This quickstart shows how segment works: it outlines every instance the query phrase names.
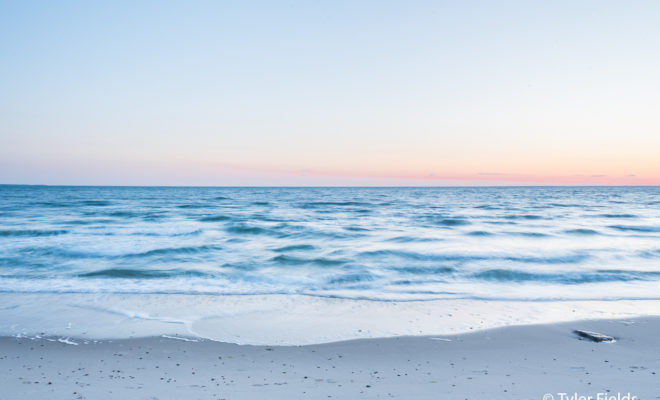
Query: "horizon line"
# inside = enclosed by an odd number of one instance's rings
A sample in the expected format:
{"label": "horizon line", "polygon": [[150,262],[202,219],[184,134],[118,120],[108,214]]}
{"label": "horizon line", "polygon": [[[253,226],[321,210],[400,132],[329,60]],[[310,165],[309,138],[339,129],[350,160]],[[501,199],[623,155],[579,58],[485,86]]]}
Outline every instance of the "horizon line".
{"label": "horizon line", "polygon": [[660,187],[660,184],[638,184],[634,185],[624,184],[534,184],[512,185],[410,185],[147,185],[123,185],[93,184],[26,184],[0,183],[0,186],[49,187],[106,187],[110,188],[115,187],[134,188],[514,188],[537,187],[535,188],[550,187],[564,188],[573,187]]}

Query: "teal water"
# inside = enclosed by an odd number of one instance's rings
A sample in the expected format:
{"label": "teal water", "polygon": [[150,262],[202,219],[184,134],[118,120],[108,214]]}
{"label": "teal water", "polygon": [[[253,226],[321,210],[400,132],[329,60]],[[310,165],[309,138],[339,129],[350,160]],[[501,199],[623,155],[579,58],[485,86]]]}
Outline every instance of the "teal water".
{"label": "teal water", "polygon": [[298,294],[384,300],[421,300],[445,298],[525,299],[532,300],[573,299],[660,298],[660,187],[521,187],[499,188],[225,188],[8,186],[0,186],[0,292],[47,293],[177,293],[222,295],[245,294]]}

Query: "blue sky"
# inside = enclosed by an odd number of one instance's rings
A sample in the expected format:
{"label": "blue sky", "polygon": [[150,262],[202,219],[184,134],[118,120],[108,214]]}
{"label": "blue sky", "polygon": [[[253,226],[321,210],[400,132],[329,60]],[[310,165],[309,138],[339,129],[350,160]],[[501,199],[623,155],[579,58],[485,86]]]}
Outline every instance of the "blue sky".
{"label": "blue sky", "polygon": [[660,106],[660,3],[653,1],[525,1],[479,2],[471,1],[221,2],[72,2],[0,1],[0,183],[229,185],[552,184],[660,184],[660,121],[656,113]]}

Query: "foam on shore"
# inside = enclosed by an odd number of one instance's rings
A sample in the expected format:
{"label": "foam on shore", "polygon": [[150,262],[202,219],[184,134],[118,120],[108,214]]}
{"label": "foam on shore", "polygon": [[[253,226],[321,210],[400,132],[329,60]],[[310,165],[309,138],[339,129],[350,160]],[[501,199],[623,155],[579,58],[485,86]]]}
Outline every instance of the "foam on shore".
{"label": "foam on shore", "polygon": [[0,294],[0,335],[29,337],[44,336],[88,340],[129,338],[165,335],[240,344],[265,345],[306,345],[364,338],[457,334],[513,325],[522,325],[594,319],[629,318],[660,315],[660,300],[580,301],[531,302],[525,301],[444,300],[404,302],[355,300],[294,295],[260,295],[238,296],[84,294],[6,294]]}

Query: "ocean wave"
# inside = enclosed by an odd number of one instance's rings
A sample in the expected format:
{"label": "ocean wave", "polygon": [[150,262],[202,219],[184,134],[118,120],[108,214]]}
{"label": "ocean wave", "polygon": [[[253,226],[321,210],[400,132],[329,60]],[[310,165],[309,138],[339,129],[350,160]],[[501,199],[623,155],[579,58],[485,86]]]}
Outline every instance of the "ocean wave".
{"label": "ocean wave", "polygon": [[252,220],[262,222],[277,222],[284,223],[285,220],[281,218],[273,217],[272,215],[268,215],[263,213],[256,213],[251,215],[248,219],[248,220]]}
{"label": "ocean wave", "polygon": [[118,259],[146,258],[150,257],[163,256],[191,255],[220,250],[222,247],[215,245],[201,245],[199,246],[177,247],[161,248],[149,250],[142,252],[113,254],[115,253],[108,252],[85,250],[80,250],[50,246],[37,247],[33,246],[20,249],[20,253],[26,257],[47,257],[58,260],[62,259],[71,260],[98,259],[105,259],[109,260]]}
{"label": "ocean wave", "polygon": [[409,236],[395,236],[397,237],[393,237],[389,238],[383,240],[386,242],[405,243],[419,242],[420,243],[441,241],[441,239],[435,238],[425,238]]}
{"label": "ocean wave", "polygon": [[208,208],[208,204],[200,203],[195,203],[193,204],[181,204],[176,206],[177,208],[184,209],[195,209]]}
{"label": "ocean wave", "polygon": [[564,233],[572,235],[598,235],[602,234],[599,231],[591,229],[582,228],[579,228],[575,229],[569,229],[564,231]]}
{"label": "ocean wave", "polygon": [[416,275],[427,275],[429,276],[442,275],[456,272],[458,270],[455,267],[449,266],[433,265],[435,266],[411,266],[408,265],[404,266],[391,266],[387,269],[400,273]]}
{"label": "ocean wave", "polygon": [[660,232],[660,226],[651,226],[629,225],[611,225],[610,228],[615,229],[622,231],[647,232]]}
{"label": "ocean wave", "polygon": [[637,256],[644,258],[656,258],[660,257],[660,249],[655,249],[651,250],[641,250],[637,252]]}
{"label": "ocean wave", "polygon": [[660,276],[659,272],[617,270],[599,270],[591,272],[542,273],[507,269],[491,269],[472,274],[470,278],[476,279],[498,281],[518,282],[535,281],[545,283],[580,284],[586,283],[605,282],[620,281],[625,282],[629,281],[646,280],[650,277]]}
{"label": "ocean wave", "polygon": [[35,247],[37,246],[30,246],[19,249],[19,254],[27,258],[33,258],[37,257],[41,258],[46,257],[56,259],[70,259],[72,260],[79,259],[102,258],[107,256],[101,253],[89,250],[78,250],[74,249],[51,246]]}
{"label": "ocean wave", "polygon": [[105,215],[113,217],[126,218],[135,218],[142,217],[144,214],[138,212],[125,210],[119,210],[117,211],[113,211],[109,212]]}
{"label": "ocean wave", "polygon": [[472,208],[478,209],[489,210],[499,210],[502,208],[500,207],[499,207],[491,205],[479,205]]}
{"label": "ocean wave", "polygon": [[488,220],[483,222],[493,225],[518,225],[518,222],[517,222],[513,220]]}
{"label": "ocean wave", "polygon": [[55,208],[65,208],[78,206],[76,204],[67,202],[47,201],[37,201],[39,202],[34,202],[30,204],[30,205],[38,207]]}
{"label": "ocean wave", "polygon": [[635,276],[651,276],[651,277],[655,276],[660,277],[660,270],[641,270],[619,269],[599,269],[595,271],[598,273],[611,274],[629,274]]}
{"label": "ocean wave", "polygon": [[[399,279],[391,281],[391,285],[398,286],[428,286],[429,284],[440,283],[446,283],[448,280],[440,279]],[[441,291],[421,290],[415,290],[406,288],[404,293],[413,294],[423,294],[421,293],[430,294],[459,294],[456,292]]]}
{"label": "ocean wave", "polygon": [[366,282],[370,282],[374,280],[374,276],[369,273],[356,273],[350,274],[338,275],[327,279],[327,284],[334,285],[342,285],[360,283]]}
{"label": "ocean wave", "polygon": [[256,226],[249,225],[243,224],[235,224],[237,225],[232,225],[225,228],[225,230],[229,233],[239,234],[244,235],[254,235],[273,234],[273,231],[268,229]]}
{"label": "ocean wave", "polygon": [[305,209],[325,207],[340,207],[363,206],[372,206],[372,204],[356,201],[314,201],[312,202],[307,202],[299,204],[298,207]]}
{"label": "ocean wave", "polygon": [[638,218],[638,215],[630,214],[600,214],[599,217],[608,218]]}
{"label": "ocean wave", "polygon": [[520,232],[505,232],[510,235],[527,237],[538,238],[546,238],[552,236],[552,235],[546,233],[536,232],[531,231],[527,232],[522,231]]}
{"label": "ocean wave", "polygon": [[357,255],[358,259],[362,257],[373,258],[393,257],[421,261],[462,261],[487,259],[487,257],[463,254],[444,254],[424,253],[401,250],[386,249],[382,250],[378,250],[361,252]]}
{"label": "ocean wave", "polygon": [[522,214],[518,215],[506,215],[501,218],[503,218],[509,220],[539,220],[544,219],[544,217],[539,215],[531,214]]}
{"label": "ocean wave", "polygon": [[218,222],[230,220],[232,219],[232,217],[224,215],[215,215],[211,216],[208,216],[200,218],[199,221],[206,222]]}
{"label": "ocean wave", "polygon": [[197,236],[203,233],[205,231],[202,229],[198,229],[190,231],[176,232],[163,232],[141,231],[126,232],[120,229],[116,230],[111,231],[105,230],[94,235],[109,236],[118,236],[122,237],[126,236],[159,237],[164,238],[187,237]]}
{"label": "ocean wave", "polygon": [[368,236],[368,232],[360,231],[350,231],[344,230],[340,231],[318,230],[306,227],[300,227],[296,229],[280,229],[274,236],[281,238],[304,240],[341,240],[362,238]]}
{"label": "ocean wave", "polygon": [[345,264],[347,261],[339,259],[333,259],[321,257],[317,258],[303,258],[282,254],[272,258],[271,261],[272,261],[278,264],[292,265],[296,265],[311,264],[322,266],[335,266]]}
{"label": "ocean wave", "polygon": [[433,222],[436,223],[434,224],[441,226],[449,226],[447,227],[458,226],[471,225],[471,222],[465,219],[453,218],[444,218]]}
{"label": "ocean wave", "polygon": [[207,276],[207,274],[197,271],[167,270],[148,270],[130,269],[113,268],[109,269],[105,269],[81,274],[77,276],[84,278],[132,278],[149,279],[187,276],[188,277],[200,277]]}
{"label": "ocean wave", "polygon": [[550,203],[549,202],[548,207],[561,208],[582,208],[587,207],[583,204],[571,203]]}
{"label": "ocean wave", "polygon": [[0,230],[0,237],[35,237],[50,236],[61,235],[65,234],[69,232],[68,230]]}
{"label": "ocean wave", "polygon": [[67,220],[60,223],[62,225],[77,225],[81,226],[90,225],[97,225],[102,224],[100,225],[115,224],[121,222],[115,219],[103,218],[88,218],[90,219]]}
{"label": "ocean wave", "polygon": [[443,254],[433,253],[425,253],[397,250],[378,250],[374,251],[361,252],[358,256],[374,258],[375,257],[393,257],[421,261],[455,261],[459,262],[476,261],[507,261],[523,263],[552,264],[563,264],[578,263],[586,260],[591,256],[587,254],[569,254],[557,256],[540,256],[485,254],[472,254],[450,253]]}
{"label": "ocean wave", "polygon": [[345,226],[347,227],[343,227],[343,229],[348,231],[355,232],[368,232],[372,230],[363,227],[355,226]]}
{"label": "ocean wave", "polygon": [[278,252],[300,251],[304,251],[315,250],[316,248],[317,247],[309,244],[298,244],[296,245],[291,245],[273,249],[273,251]]}
{"label": "ocean wave", "polygon": [[588,254],[566,254],[568,255],[550,256],[506,256],[492,257],[496,260],[503,260],[524,263],[549,264],[576,264],[585,261],[592,257]]}
{"label": "ocean wave", "polygon": [[85,200],[80,202],[81,205],[86,206],[102,207],[109,206],[113,204],[111,201],[101,200]]}
{"label": "ocean wave", "polygon": [[364,208],[366,209],[356,209],[350,210],[351,213],[360,214],[369,214],[374,212],[374,210],[372,209],[368,209]]}
{"label": "ocean wave", "polygon": [[157,256],[184,255],[189,255],[212,251],[219,250],[222,248],[216,245],[201,245],[199,246],[175,247],[154,249],[142,252],[125,254],[120,257],[127,258],[137,258]]}
{"label": "ocean wave", "polygon": [[493,235],[493,233],[486,231],[473,231],[466,233],[466,235],[471,236],[476,236],[480,237],[491,236]]}
{"label": "ocean wave", "polygon": [[[0,265],[2,276],[11,277],[30,277],[36,272],[47,271],[51,271],[53,266],[52,260],[38,260],[31,258],[26,259],[26,257],[14,256],[16,257],[0,257]],[[30,271],[26,275],[16,271]]]}

